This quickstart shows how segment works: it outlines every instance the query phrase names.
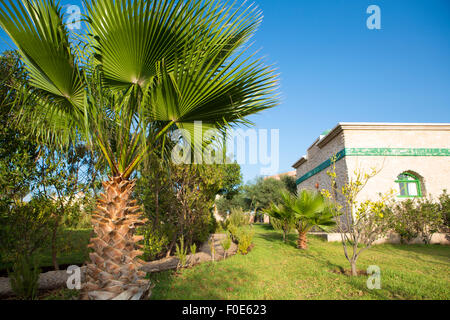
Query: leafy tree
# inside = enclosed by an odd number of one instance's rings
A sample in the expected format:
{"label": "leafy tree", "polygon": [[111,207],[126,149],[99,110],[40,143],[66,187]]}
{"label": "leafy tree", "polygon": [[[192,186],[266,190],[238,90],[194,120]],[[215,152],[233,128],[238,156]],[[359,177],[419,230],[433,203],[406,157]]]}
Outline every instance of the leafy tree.
{"label": "leafy tree", "polygon": [[242,191],[241,190],[238,194],[234,195],[231,199],[227,199],[226,197],[220,197],[220,198],[216,200],[216,204],[219,214],[224,218],[225,218],[235,209],[241,209],[246,211],[250,211],[250,208],[251,200],[245,196],[247,195]]}
{"label": "leafy tree", "polygon": [[3,213],[0,219],[0,255],[2,261],[9,264],[22,258],[28,259],[43,249],[43,245],[46,244],[51,235],[52,213],[52,203],[46,199],[34,198],[26,203],[14,203],[8,206],[8,210]]}
{"label": "leafy tree", "polygon": [[52,233],[51,240],[52,262],[55,270],[59,270],[59,266],[57,261],[58,249],[58,235],[62,224],[68,222],[69,216],[74,214],[79,216],[82,210],[86,210],[85,206],[89,204],[85,200],[89,200],[89,196],[85,197],[91,189],[92,179],[89,168],[93,165],[91,155],[83,145],[70,146],[66,152],[61,152],[57,149],[53,150],[45,147],[41,148],[39,160],[36,162],[37,170],[37,177],[35,184],[34,193],[39,195],[40,198],[45,198],[52,207]]}
{"label": "leafy tree", "polygon": [[[379,200],[374,201],[368,200],[360,202],[357,197],[364,188],[370,179],[377,175],[379,171],[374,167],[369,174],[360,169],[354,170],[354,176],[339,189],[336,182],[337,177],[336,170],[336,156],[331,157],[331,169],[326,172],[330,178],[331,190],[322,189],[322,194],[333,202],[337,210],[335,210],[337,227],[338,231],[341,235],[341,240],[346,258],[350,264],[352,276],[357,276],[357,261],[359,257],[363,252],[371,247],[376,240],[386,235],[391,230],[391,217],[386,205],[395,193],[391,190],[385,194],[381,194]],[[338,200],[338,196],[343,199],[342,205]]]}
{"label": "leafy tree", "polygon": [[39,149],[36,143],[29,138],[26,125],[20,125],[16,123],[18,107],[13,104],[17,96],[16,91],[14,88],[16,82],[21,80],[24,73],[22,65],[16,52],[12,51],[6,51],[0,58],[0,163],[0,211],[4,213],[13,202],[20,203],[29,193],[36,178],[36,174],[35,162],[39,153]]}
{"label": "leafy tree", "polygon": [[261,61],[243,57],[248,52],[245,44],[261,22],[261,13],[253,8],[225,9],[216,0],[154,1],[133,0],[122,2],[111,0],[94,0],[85,2],[87,27],[73,38],[63,22],[61,6],[52,0],[6,0],[1,3],[9,9],[0,10],[0,25],[16,45],[28,72],[28,81],[20,86],[22,111],[31,115],[24,116],[38,138],[63,148],[80,140],[97,152],[108,166],[110,178],[103,183],[104,191],[100,198],[93,224],[97,237],[92,239],[90,246],[93,250],[83,297],[93,299],[138,299],[148,291],[149,283],[139,269],[142,263],[138,258],[142,253],[135,244],[143,238],[134,236],[135,227],[145,222],[140,219],[139,208],[131,198],[135,184],[136,171],[143,159],[152,154],[155,143],[177,128],[193,132],[193,121],[202,121],[204,127],[224,130],[227,126],[244,122],[244,117],[276,105],[276,79],[271,68],[262,65]]}
{"label": "leafy tree", "polygon": [[256,180],[255,184],[249,184],[244,187],[246,197],[251,200],[251,207],[256,213],[257,211],[269,208],[271,203],[276,203],[280,202],[281,198],[280,191],[285,190],[285,186],[282,181],[271,178],[265,179],[261,177]]}
{"label": "leafy tree", "polygon": [[219,193],[228,200],[232,199],[236,195],[241,191],[243,176],[242,178],[241,168],[239,164],[235,162],[231,164],[227,164],[223,166],[224,172],[222,179],[222,184],[223,184],[222,188]]}
{"label": "leafy tree", "polygon": [[290,192],[294,194],[298,193],[297,192],[297,185],[296,180],[294,177],[285,175],[287,176],[281,176],[281,180],[284,184],[286,189]]}
{"label": "leafy tree", "polygon": [[288,190],[293,193],[296,193],[292,184],[292,179],[288,179],[285,177],[281,180],[259,177],[254,182],[246,184],[237,191],[232,197],[222,198],[217,201],[217,206],[220,213],[225,216],[233,209],[241,208],[247,211],[254,211],[258,215],[264,210],[269,208],[271,203],[277,203],[281,200],[280,191],[284,190]]}

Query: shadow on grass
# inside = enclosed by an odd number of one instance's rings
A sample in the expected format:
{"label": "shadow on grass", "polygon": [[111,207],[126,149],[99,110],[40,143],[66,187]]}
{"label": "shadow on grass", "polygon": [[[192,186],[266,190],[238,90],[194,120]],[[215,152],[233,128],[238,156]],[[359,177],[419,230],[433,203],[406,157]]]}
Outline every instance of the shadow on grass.
{"label": "shadow on grass", "polygon": [[450,261],[450,246],[446,245],[441,245],[435,244],[431,245],[421,244],[408,245],[404,244],[392,244],[386,246],[390,246],[393,249],[404,251],[409,254],[413,254],[415,255],[419,254],[427,256],[430,256],[439,260],[443,260],[448,265]]}
{"label": "shadow on grass", "polygon": [[237,266],[228,264],[221,267],[220,262],[216,263],[209,262],[191,269],[185,269],[178,272],[174,271],[169,271],[157,274],[153,274],[149,276],[150,279],[155,286],[151,298],[153,300],[225,300],[230,299],[230,295],[239,299],[242,286],[239,284],[244,281],[247,282],[255,278],[255,275],[251,274]]}

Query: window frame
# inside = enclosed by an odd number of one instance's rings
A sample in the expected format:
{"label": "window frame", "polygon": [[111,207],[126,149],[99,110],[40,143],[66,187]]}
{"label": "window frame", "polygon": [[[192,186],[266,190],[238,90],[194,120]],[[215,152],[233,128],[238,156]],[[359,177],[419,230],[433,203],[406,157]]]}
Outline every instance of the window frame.
{"label": "window frame", "polygon": [[[407,172],[404,172],[399,175],[398,174],[397,180],[394,182],[397,183],[399,187],[400,193],[397,197],[400,198],[421,198],[423,197],[422,190],[422,186],[419,177],[411,173]],[[414,183],[416,184],[417,191],[417,195],[401,195],[401,183],[407,183],[405,184]],[[404,175],[411,177],[414,180],[400,179],[398,178],[401,176]],[[409,193],[409,189],[405,190]]]}

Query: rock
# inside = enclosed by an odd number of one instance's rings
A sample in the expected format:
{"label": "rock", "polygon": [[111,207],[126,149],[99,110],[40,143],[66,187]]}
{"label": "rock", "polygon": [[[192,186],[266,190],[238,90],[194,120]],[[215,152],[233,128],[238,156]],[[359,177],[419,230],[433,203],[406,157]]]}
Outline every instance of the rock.
{"label": "rock", "polygon": [[[66,270],[61,270],[57,271],[52,271],[40,274],[39,279],[39,291],[45,291],[57,289],[62,288],[67,286],[67,280],[70,275]],[[14,294],[10,285],[10,281],[8,277],[2,277],[0,280],[0,297],[4,297],[13,296]],[[86,267],[81,267],[81,282],[83,283],[85,279],[85,275]]]}
{"label": "rock", "polygon": [[164,259],[150,262],[141,267],[141,270],[146,272],[149,273],[160,272],[177,268],[179,261],[179,259],[175,257],[170,257]]}

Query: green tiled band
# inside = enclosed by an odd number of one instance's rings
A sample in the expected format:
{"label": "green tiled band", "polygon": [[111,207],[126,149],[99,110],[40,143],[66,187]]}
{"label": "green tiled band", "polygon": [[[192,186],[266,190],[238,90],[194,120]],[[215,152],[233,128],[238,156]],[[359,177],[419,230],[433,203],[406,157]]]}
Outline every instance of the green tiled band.
{"label": "green tiled band", "polygon": [[[450,156],[450,149],[428,148],[345,148],[336,154],[336,162],[347,156],[433,156],[437,157],[442,156]],[[297,181],[297,185],[326,169],[331,165],[331,159],[329,159],[324,162],[298,179]]]}

